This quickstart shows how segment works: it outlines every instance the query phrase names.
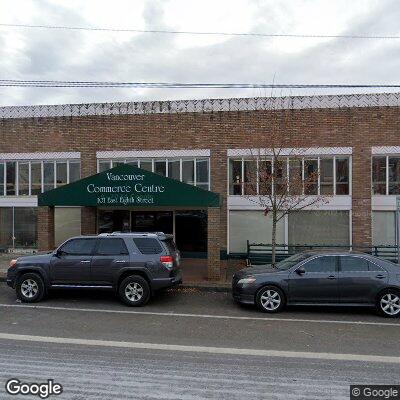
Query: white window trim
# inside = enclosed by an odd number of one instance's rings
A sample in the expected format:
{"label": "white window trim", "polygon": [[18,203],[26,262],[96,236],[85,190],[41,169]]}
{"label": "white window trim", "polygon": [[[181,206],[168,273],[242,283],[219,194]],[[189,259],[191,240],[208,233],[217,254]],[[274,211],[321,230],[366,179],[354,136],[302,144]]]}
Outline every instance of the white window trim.
{"label": "white window trim", "polygon": [[190,150],[140,150],[118,151],[100,151],[96,152],[97,159],[131,158],[159,158],[200,157],[210,157],[210,149],[194,149]]}
{"label": "white window trim", "polygon": [[[294,155],[303,156],[316,155],[314,156],[323,155],[352,155],[352,147],[316,147],[314,148],[283,148],[279,149],[279,154],[283,156],[287,156]],[[261,149],[253,148],[255,149],[227,149],[227,157],[253,156],[257,156],[259,154],[265,156],[273,155],[273,151],[269,148]]]}

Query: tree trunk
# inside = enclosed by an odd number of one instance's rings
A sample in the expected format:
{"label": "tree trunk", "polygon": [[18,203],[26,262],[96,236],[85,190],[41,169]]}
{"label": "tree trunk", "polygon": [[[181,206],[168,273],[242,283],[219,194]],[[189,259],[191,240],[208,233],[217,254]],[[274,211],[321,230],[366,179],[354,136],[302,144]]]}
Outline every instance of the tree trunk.
{"label": "tree trunk", "polygon": [[275,266],[276,260],[276,237],[277,217],[277,212],[274,208],[272,217],[273,221],[272,222],[272,240],[271,245],[272,243],[271,262],[272,266]]}

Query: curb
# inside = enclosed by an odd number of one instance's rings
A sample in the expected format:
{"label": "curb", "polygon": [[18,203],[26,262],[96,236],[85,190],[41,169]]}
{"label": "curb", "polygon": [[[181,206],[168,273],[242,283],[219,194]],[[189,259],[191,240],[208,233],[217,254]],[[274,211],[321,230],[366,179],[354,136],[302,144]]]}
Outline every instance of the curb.
{"label": "curb", "polygon": [[[185,289],[196,289],[202,292],[218,292],[227,293],[231,292],[231,288],[229,284],[221,283],[213,283],[215,284],[209,283],[210,284],[198,282],[200,283],[197,283],[193,282],[193,283],[182,284],[174,287],[172,288]],[[0,273],[0,282],[6,282],[6,275]]]}

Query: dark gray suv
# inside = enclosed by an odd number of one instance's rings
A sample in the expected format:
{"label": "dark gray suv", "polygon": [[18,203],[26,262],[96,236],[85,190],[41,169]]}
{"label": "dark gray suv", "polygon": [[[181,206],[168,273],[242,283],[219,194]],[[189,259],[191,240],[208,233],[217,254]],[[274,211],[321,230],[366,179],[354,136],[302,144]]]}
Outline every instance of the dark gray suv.
{"label": "dark gray suv", "polygon": [[368,306],[375,307],[381,315],[388,317],[400,317],[400,266],[367,254],[351,252],[327,252],[323,253],[303,252],[292,256],[278,263],[273,267],[269,265],[255,266],[238,271],[233,277],[232,287],[234,299],[240,303],[255,304],[263,311],[269,313],[275,313],[281,311],[285,305],[327,305]]}
{"label": "dark gray suv", "polygon": [[180,255],[171,236],[160,233],[110,233],[97,236],[82,236],[69,239],[52,252],[47,254],[21,257],[11,261],[7,276],[7,284],[16,290],[18,298],[25,302],[39,302],[50,289],[63,288],[102,288],[114,289],[119,295],[122,301],[131,306],[140,306],[146,304],[151,296],[156,290],[172,286],[182,282],[180,266]]}

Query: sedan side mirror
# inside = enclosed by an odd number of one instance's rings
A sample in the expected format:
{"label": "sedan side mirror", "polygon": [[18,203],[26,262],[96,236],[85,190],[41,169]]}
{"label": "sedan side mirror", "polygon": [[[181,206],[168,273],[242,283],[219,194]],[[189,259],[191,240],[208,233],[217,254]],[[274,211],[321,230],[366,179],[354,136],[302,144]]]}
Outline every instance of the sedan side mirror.
{"label": "sedan side mirror", "polygon": [[304,267],[299,267],[296,271],[297,274],[300,275],[304,275],[306,271],[305,271]]}

